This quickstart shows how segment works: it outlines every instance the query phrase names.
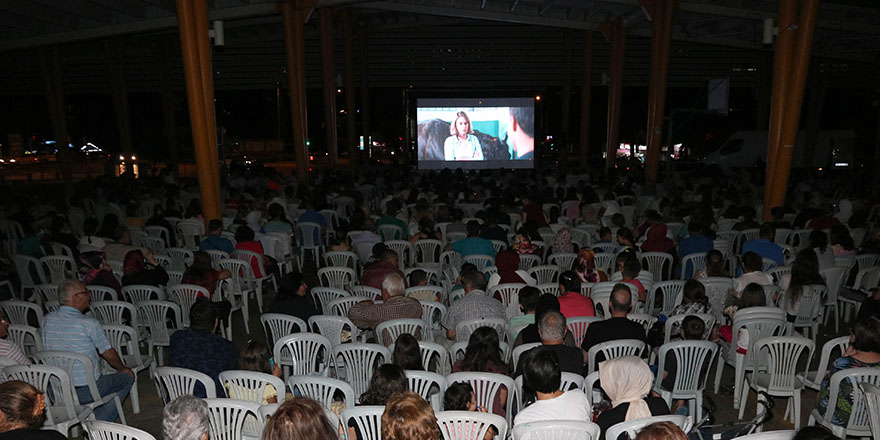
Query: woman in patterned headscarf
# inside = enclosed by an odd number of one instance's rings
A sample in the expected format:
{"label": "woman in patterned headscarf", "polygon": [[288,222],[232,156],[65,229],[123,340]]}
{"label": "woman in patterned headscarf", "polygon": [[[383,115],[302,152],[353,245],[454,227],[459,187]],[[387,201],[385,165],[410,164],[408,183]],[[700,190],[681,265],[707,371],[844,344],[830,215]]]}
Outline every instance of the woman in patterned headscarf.
{"label": "woman in patterned headscarf", "polygon": [[556,237],[555,242],[552,248],[552,253],[570,253],[574,251],[574,247],[571,241],[571,233],[568,227],[563,227],[558,230]]}
{"label": "woman in patterned headscarf", "polygon": [[79,278],[84,284],[89,285],[103,286],[113,288],[119,294],[121,294],[121,287],[119,282],[114,276],[109,266],[104,259],[104,253],[99,251],[81,252],[79,260],[80,265],[79,272]]}
{"label": "woman in patterned headscarf", "polygon": [[150,251],[146,257],[141,250],[137,249],[127,253],[123,262],[123,270],[122,283],[124,286],[133,285],[147,285],[156,286],[165,285],[169,279],[167,272],[160,265]]}

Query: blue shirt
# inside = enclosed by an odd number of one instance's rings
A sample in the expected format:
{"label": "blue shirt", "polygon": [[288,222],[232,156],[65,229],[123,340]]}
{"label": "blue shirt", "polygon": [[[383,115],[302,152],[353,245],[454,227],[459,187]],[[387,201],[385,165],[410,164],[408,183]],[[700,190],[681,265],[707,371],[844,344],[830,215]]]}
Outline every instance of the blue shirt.
{"label": "blue shirt", "polygon": [[[714,248],[714,244],[712,240],[705,236],[700,234],[692,234],[680,241],[678,247],[678,254],[682,259],[688,255],[698,253],[707,253]],[[689,265],[686,269],[685,274],[685,279],[692,279],[694,271],[693,267]]]}
{"label": "blue shirt", "polygon": [[323,215],[316,211],[311,209],[305,211],[299,216],[298,221],[299,223],[306,222],[316,223],[322,226],[322,227],[327,225],[326,219]]}
{"label": "blue shirt", "polygon": [[230,240],[221,236],[209,234],[200,242],[199,247],[200,251],[216,250],[223,251],[231,254],[235,252],[234,246]]}
{"label": "blue shirt", "polygon": [[784,266],[785,262],[784,261],[783,249],[775,243],[766,239],[756,238],[745,242],[742,246],[742,254],[749,252],[753,252],[759,255],[763,258],[768,258],[773,260],[780,266]]}
{"label": "blue shirt", "polygon": [[[93,369],[91,373],[96,381],[100,376],[100,362],[99,353],[103,353],[112,348],[101,325],[96,319],[86,316],[75,308],[68,306],[61,306],[58,310],[45,316],[42,327],[43,348],[48,351],[56,350],[74,352],[84,355],[91,360]],[[72,367],[72,380],[74,386],[84,386],[88,384],[88,377],[83,365],[77,362]]]}
{"label": "blue shirt", "polygon": [[[213,334],[189,329],[175,331],[170,338],[170,366],[191,369],[206,374],[214,380],[217,397],[225,396],[224,389],[219,380],[219,373],[238,368],[239,351],[232,342]],[[197,385],[193,394],[198,397],[206,397],[202,385]]]}
{"label": "blue shirt", "polygon": [[452,250],[456,251],[464,257],[471,255],[487,255],[494,258],[495,254],[494,247],[491,241],[483,238],[475,237],[470,237],[453,242],[451,245]]}

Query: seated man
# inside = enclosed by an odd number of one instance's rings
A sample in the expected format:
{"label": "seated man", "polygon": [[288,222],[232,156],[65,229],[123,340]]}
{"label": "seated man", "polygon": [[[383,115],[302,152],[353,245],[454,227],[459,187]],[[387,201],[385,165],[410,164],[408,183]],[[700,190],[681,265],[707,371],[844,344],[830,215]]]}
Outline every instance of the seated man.
{"label": "seated man", "polygon": [[495,252],[494,247],[491,241],[480,237],[480,224],[476,220],[472,220],[467,223],[467,238],[456,241],[446,246],[446,250],[452,250],[459,253],[462,257],[466,257],[470,255],[485,255],[495,258]]}
{"label": "seated man", "polygon": [[495,318],[506,320],[505,306],[499,301],[487,295],[485,291],[487,284],[485,276],[475,268],[462,272],[461,277],[464,286],[465,296],[452,303],[442,323],[448,339],[454,341],[456,337],[456,325],[464,321]]}
{"label": "seated man", "polygon": [[[396,217],[397,213],[401,210],[401,203],[396,199],[390,199],[385,206],[385,215],[376,221],[377,228],[383,225],[392,225],[396,226],[398,230],[393,238],[396,240],[404,240],[408,238],[408,228],[405,222],[399,218]],[[390,237],[383,237],[383,239],[393,239]]]}
{"label": "seated man", "polygon": [[561,373],[559,359],[555,353],[549,351],[533,349],[524,353],[521,360],[523,367],[523,379],[524,387],[536,393],[537,400],[533,403],[520,411],[514,418],[514,426],[532,422],[551,420],[591,420],[591,407],[584,392],[577,388],[570,390],[561,390]]}
{"label": "seated man", "polygon": [[[538,330],[542,345],[527,351],[526,353],[535,350],[551,351],[556,354],[561,371],[568,372],[584,376],[585,372],[583,357],[579,348],[565,345],[565,336],[568,330],[566,324],[566,319],[560,312],[551,310],[542,315],[538,324]],[[516,367],[516,372],[515,376],[522,373],[523,369],[523,357],[521,357],[519,363]]]}
{"label": "seated man", "polygon": [[[386,275],[381,285],[383,304],[376,304],[371,300],[367,300],[352,306],[348,316],[352,323],[361,328],[374,329],[383,322],[395,319],[421,319],[422,315],[421,305],[418,300],[404,296],[405,286],[403,277],[395,272]],[[382,344],[386,346],[393,342],[390,335],[382,335]],[[421,335],[412,335],[419,339]]]}
{"label": "seated man", "polygon": [[646,293],[646,289],[639,279],[637,278],[641,270],[641,264],[638,260],[631,258],[624,263],[622,274],[622,281],[630,284],[636,287],[639,301],[644,302]]}
{"label": "seated man", "polygon": [[162,431],[162,439],[167,440],[210,440],[210,427],[209,410],[205,401],[189,394],[181,396],[167,404],[163,410]]}
{"label": "seated man", "polygon": [[753,252],[746,252],[742,257],[743,274],[734,279],[734,289],[739,297],[742,293],[743,289],[750,283],[755,283],[764,286],[774,285],[773,280],[771,276],[763,272],[763,261],[760,255]]}
{"label": "seated man", "polygon": [[[96,382],[99,394],[103,396],[116,392],[121,402],[125,400],[135,379],[134,371],[125,366],[116,350],[112,348],[102,326],[96,319],[82,314],[90,305],[90,295],[84,284],[80,281],[68,280],[61,283],[58,289],[58,297],[61,307],[57,310],[45,316],[42,327],[43,346],[46,351],[69,351],[79,353],[89,358],[92,364],[92,371],[85,371],[84,366],[79,363],[73,364],[71,377],[79,402],[83,404],[93,402],[93,397],[89,388],[88,375],[92,375]],[[114,422],[118,416],[115,403],[111,401],[95,409],[95,419]],[[102,375],[99,354],[117,373]]]}
{"label": "seated man", "polygon": [[403,279],[404,275],[399,266],[399,255],[393,250],[385,248],[379,254],[380,258],[379,260],[366,266],[361,276],[361,285],[381,289],[384,283],[385,278],[390,274],[397,274]]}
{"label": "seated man", "polygon": [[600,362],[605,359],[600,355],[600,359],[588,359],[588,351],[594,346],[600,343],[616,340],[631,339],[646,341],[646,333],[644,327],[640,324],[627,318],[628,314],[632,307],[632,297],[629,287],[621,282],[614,285],[610,299],[610,307],[611,317],[605,320],[594,322],[588,328],[582,343],[584,362]]}
{"label": "seated man", "polygon": [[533,286],[523,286],[518,293],[519,307],[523,314],[523,315],[511,317],[508,322],[508,329],[520,325],[535,324],[535,318],[536,308],[540,294],[540,290]]}
{"label": "seated man", "polygon": [[[198,298],[189,311],[190,328],[176,331],[172,334],[170,341],[170,366],[190,369],[206,374],[214,380],[217,397],[225,397],[224,388],[219,380],[219,373],[238,368],[239,351],[233,343],[215,334],[219,322],[217,312],[211,300],[204,298]],[[201,385],[197,385],[193,393],[198,397],[205,397],[205,391]]]}
{"label": "seated man", "polygon": [[205,251],[210,250],[218,250],[232,254],[235,252],[235,248],[231,240],[222,237],[223,224],[222,220],[212,219],[208,223],[208,230],[206,235],[199,245],[199,250]]}
{"label": "seated man", "polygon": [[743,255],[748,252],[753,252],[764,258],[772,259],[778,266],[785,266],[783,249],[774,242],[775,236],[775,228],[772,223],[768,222],[762,224],[759,230],[759,238],[752,239],[747,241],[742,244],[742,251]]}

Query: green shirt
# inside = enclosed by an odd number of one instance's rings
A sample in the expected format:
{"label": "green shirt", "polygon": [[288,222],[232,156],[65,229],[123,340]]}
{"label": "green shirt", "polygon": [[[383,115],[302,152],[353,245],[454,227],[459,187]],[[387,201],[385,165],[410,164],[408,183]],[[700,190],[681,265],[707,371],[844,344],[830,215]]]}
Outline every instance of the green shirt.
{"label": "green shirt", "polygon": [[[402,220],[396,217],[392,216],[384,216],[377,221],[377,226],[385,225],[387,224],[397,226],[400,230],[400,235],[393,239],[406,239],[408,236],[408,229],[406,223]],[[386,237],[382,237],[383,239]]]}
{"label": "green shirt", "polygon": [[526,314],[524,315],[511,317],[508,324],[508,328],[512,328],[516,326],[522,325],[535,324],[535,314]]}

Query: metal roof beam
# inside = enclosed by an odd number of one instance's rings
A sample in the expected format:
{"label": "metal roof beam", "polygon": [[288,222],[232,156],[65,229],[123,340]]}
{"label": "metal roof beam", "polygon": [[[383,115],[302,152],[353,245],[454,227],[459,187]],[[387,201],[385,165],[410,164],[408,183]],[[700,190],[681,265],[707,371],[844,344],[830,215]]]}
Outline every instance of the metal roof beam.
{"label": "metal roof beam", "polygon": [[553,27],[586,30],[598,30],[599,26],[594,23],[577,20],[569,20],[546,17],[522,15],[500,12],[445,8],[389,1],[376,1],[362,6],[365,8],[391,11],[474,19],[512,23]]}

